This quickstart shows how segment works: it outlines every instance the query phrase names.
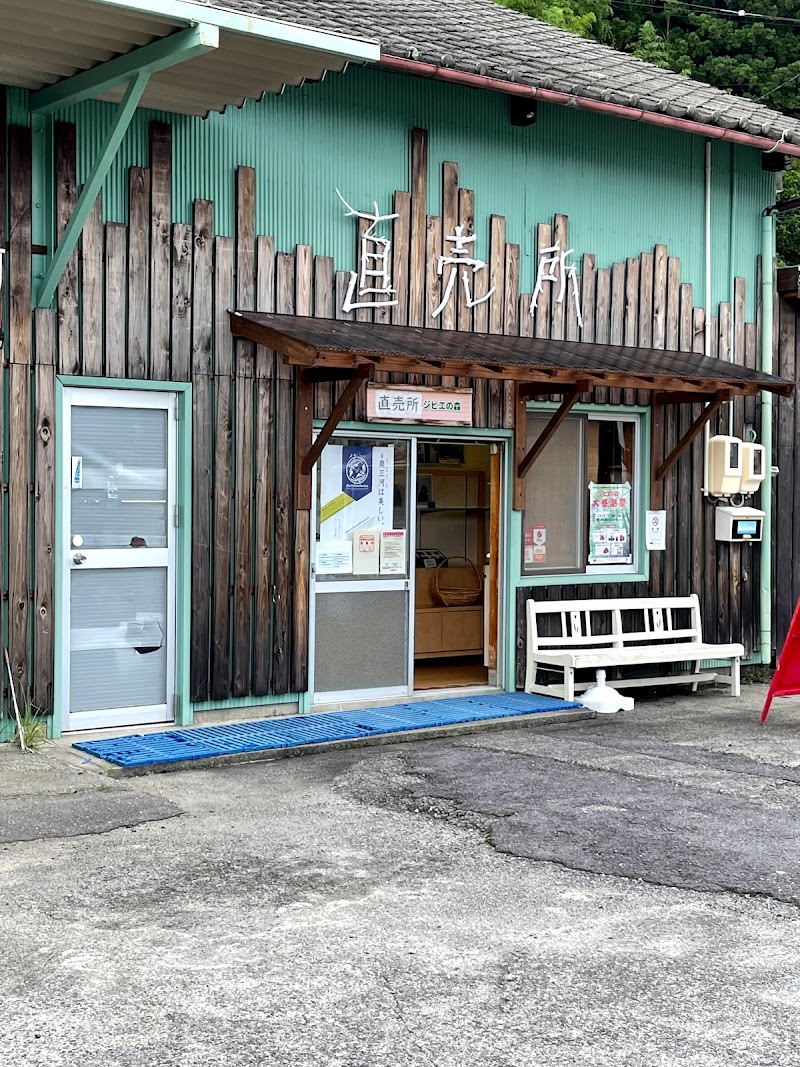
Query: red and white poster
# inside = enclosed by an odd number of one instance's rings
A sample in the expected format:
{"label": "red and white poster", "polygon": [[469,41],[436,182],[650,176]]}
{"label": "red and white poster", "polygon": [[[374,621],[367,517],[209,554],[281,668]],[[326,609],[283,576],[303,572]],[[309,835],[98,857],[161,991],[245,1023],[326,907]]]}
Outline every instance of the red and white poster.
{"label": "red and white poster", "polygon": [[545,523],[531,525],[524,530],[524,564],[540,564],[546,562],[546,548],[547,532]]}

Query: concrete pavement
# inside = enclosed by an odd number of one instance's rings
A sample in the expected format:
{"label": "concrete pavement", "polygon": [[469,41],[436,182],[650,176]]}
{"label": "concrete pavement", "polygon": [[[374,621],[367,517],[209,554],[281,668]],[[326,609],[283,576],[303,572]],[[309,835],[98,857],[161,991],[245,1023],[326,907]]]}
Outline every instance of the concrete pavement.
{"label": "concrete pavement", "polygon": [[[800,700],[776,703],[767,728],[756,725],[762,690],[752,687],[740,703],[714,694],[641,703],[624,717],[175,774],[115,783],[47,754],[43,768],[26,765],[28,795],[81,798],[83,835],[70,837],[53,812],[54,836],[0,845],[0,986],[4,1010],[1,1062],[12,1067],[193,1067],[200,1064],[384,1067],[595,1067],[789,1065],[800,1063],[800,933],[795,826],[800,793]],[[1,807],[10,800],[8,767],[20,754],[0,752]],[[25,837],[25,805],[13,823]]]}

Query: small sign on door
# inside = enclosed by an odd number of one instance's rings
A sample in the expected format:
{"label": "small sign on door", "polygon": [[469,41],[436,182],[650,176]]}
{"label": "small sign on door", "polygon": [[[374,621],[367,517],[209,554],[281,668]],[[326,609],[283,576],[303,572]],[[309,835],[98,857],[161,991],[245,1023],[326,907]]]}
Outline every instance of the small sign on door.
{"label": "small sign on door", "polygon": [[71,456],[71,489],[82,489],[82,456]]}

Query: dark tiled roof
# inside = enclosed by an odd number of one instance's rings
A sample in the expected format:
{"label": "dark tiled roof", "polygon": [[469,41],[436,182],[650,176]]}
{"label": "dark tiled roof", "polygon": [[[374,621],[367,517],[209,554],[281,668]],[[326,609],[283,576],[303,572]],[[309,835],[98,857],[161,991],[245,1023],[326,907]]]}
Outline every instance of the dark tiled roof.
{"label": "dark tiled roof", "polygon": [[663,114],[779,140],[784,133],[788,142],[800,146],[800,122],[762,105],[646,63],[631,56],[535,20],[487,0],[372,0],[362,5],[349,0],[216,0],[208,5],[323,30],[380,40],[383,54],[445,66],[458,70]]}

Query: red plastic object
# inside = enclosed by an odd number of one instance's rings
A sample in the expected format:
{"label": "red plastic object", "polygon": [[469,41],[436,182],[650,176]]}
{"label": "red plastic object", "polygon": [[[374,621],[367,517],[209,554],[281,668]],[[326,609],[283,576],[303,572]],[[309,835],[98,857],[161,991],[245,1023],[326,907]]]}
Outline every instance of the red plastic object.
{"label": "red plastic object", "polygon": [[798,601],[791,622],[787,636],[768,693],[764,707],[761,714],[761,724],[766,723],[772,701],[774,697],[800,695],[800,601]]}

